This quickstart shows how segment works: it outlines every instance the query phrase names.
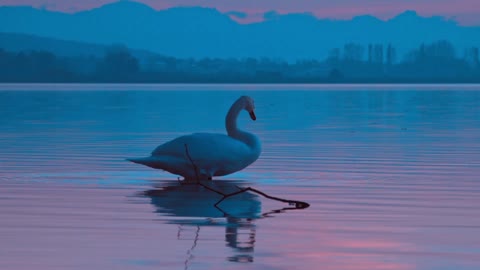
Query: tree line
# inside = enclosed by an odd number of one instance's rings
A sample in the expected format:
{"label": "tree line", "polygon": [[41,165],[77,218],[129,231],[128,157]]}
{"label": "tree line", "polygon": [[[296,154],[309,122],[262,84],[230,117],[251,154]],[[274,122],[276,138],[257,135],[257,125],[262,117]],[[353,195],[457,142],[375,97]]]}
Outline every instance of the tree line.
{"label": "tree line", "polygon": [[103,57],[86,56],[70,57],[61,57],[47,51],[33,51],[11,52],[0,49],[0,82],[93,82],[98,83],[121,82],[144,83],[342,83],[350,82],[355,83],[416,83],[441,82],[464,83],[480,82],[479,47],[469,48],[459,55],[451,42],[443,40],[427,44],[422,44],[405,55],[400,60],[393,45],[347,43],[341,48],[333,48],[325,60],[310,59],[288,62],[281,59],[262,58],[224,59],[213,58],[195,59],[182,59],[153,54],[142,58],[135,57],[127,47],[115,45],[108,48]]}

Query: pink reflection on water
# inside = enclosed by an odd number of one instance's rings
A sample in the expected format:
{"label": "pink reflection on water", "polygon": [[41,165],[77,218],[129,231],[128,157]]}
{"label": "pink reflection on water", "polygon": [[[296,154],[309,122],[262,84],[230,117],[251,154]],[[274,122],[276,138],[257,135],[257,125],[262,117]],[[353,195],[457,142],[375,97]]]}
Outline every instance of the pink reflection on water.
{"label": "pink reflection on water", "polygon": [[[444,190],[407,190],[391,188],[376,189],[374,185],[344,185],[341,181],[326,184],[320,189],[305,187],[292,188],[287,186],[263,185],[255,186],[270,194],[296,197],[301,196],[313,205],[307,210],[276,215],[272,218],[254,221],[256,227],[252,269],[293,269],[365,269],[432,269],[444,262],[457,262],[467,267],[480,263],[475,251],[480,247],[473,234],[480,223],[480,219],[469,206],[478,205],[480,201],[473,193]],[[0,235],[5,245],[0,245],[0,269],[27,269],[33,267],[40,269],[84,268],[95,269],[107,268],[126,269],[139,265],[146,269],[182,266],[195,238],[196,227],[188,226],[181,228],[181,239],[177,237],[180,228],[175,225],[167,225],[155,219],[175,220],[175,217],[164,217],[153,212],[154,208],[147,200],[139,198],[129,202],[128,196],[143,188],[110,189],[97,186],[61,184],[31,184],[27,185],[9,184],[0,190],[2,217],[0,221]],[[203,265],[205,269],[219,269],[230,265],[225,259],[232,256],[232,249],[225,246],[225,236],[227,232],[223,226],[199,228],[198,245],[192,251],[195,256],[192,265]],[[267,210],[278,207],[278,203],[263,200],[263,208]],[[451,219],[445,219],[445,215],[455,217]],[[240,233],[252,232],[240,229]],[[33,260],[23,260],[27,257]]]}

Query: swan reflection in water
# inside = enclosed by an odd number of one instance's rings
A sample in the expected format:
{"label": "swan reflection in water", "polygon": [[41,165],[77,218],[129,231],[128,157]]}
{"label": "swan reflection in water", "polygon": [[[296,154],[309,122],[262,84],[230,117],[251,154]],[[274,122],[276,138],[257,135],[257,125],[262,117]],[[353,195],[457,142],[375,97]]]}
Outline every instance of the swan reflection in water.
{"label": "swan reflection in water", "polygon": [[[182,236],[182,231],[188,230],[184,226],[192,226],[196,227],[195,237],[193,241],[192,246],[187,252],[187,258],[185,262],[187,268],[190,260],[193,256],[192,253],[196,246],[202,226],[221,226],[225,227],[225,240],[228,247],[232,248],[236,255],[226,258],[230,261],[237,262],[253,262],[254,258],[254,247],[256,232],[255,220],[267,216],[273,212],[277,213],[283,210],[277,210],[266,213],[262,213],[261,202],[258,195],[249,192],[245,192],[228,198],[221,203],[217,209],[214,205],[222,198],[222,196],[197,184],[187,184],[176,181],[163,182],[155,189],[145,191],[141,194],[151,199],[151,204],[155,206],[155,212],[165,216],[173,217],[166,222],[179,225],[179,230],[177,236],[179,240]],[[229,194],[239,190],[238,186],[243,182],[229,180],[227,181],[218,180],[205,183],[209,187],[225,194]]]}

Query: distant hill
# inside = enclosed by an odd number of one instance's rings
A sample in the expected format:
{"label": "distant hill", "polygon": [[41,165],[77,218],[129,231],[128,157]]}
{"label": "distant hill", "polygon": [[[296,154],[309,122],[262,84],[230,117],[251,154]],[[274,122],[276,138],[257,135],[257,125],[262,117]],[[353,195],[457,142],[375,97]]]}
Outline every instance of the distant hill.
{"label": "distant hill", "polygon": [[[56,56],[71,57],[77,57],[82,56],[87,57],[91,56],[98,57],[103,57],[112,45],[102,45],[73,41],[69,41],[52,38],[47,38],[29,34],[7,33],[0,33],[0,49],[13,52],[28,51],[46,51],[53,52]],[[141,60],[156,56],[160,56],[155,53],[143,50],[131,50],[132,55]]]}
{"label": "distant hill", "polygon": [[348,20],[332,20],[320,19],[308,14],[296,14],[280,15],[274,12],[266,13],[264,22],[248,24],[240,24],[232,20],[229,16],[211,8],[190,7],[174,8],[157,11],[141,3],[126,1],[121,1],[91,10],[72,14],[62,13],[25,7],[0,7],[0,32],[10,32],[30,34],[59,39],[101,44],[123,43],[132,48],[142,49],[181,58],[192,57],[260,57],[281,58],[289,60],[311,58],[324,59],[331,48],[340,47],[349,42],[354,42],[366,45],[370,43],[392,43],[396,48],[399,55],[404,55],[407,51],[423,42],[427,43],[443,39],[449,40],[457,47],[459,55],[463,53],[461,49],[473,46],[480,46],[480,27],[465,27],[440,17],[425,18],[418,15],[413,11],[407,11],[387,21],[383,21],[371,16],[361,16]]}

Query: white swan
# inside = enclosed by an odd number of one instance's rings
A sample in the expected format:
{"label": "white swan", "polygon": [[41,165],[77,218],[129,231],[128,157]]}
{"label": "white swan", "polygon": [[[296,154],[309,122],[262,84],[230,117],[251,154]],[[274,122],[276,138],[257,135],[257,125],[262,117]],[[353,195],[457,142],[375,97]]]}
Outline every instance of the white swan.
{"label": "white swan", "polygon": [[[254,102],[252,98],[247,96],[242,96],[232,105],[226,116],[226,128],[228,135],[209,133],[196,133],[179,137],[159,146],[152,153],[150,157],[142,158],[126,159],[132,162],[151,167],[157,169],[161,169],[177,175],[183,176],[187,181],[193,181],[197,179],[197,175],[202,180],[211,180],[213,176],[224,176],[242,170],[257,160],[261,152],[261,144],[258,138],[253,134],[241,130],[237,128],[237,117],[242,110],[248,111],[252,120],[256,120]],[[187,155],[185,145],[187,146],[189,154],[197,169],[197,174],[192,163]]]}

